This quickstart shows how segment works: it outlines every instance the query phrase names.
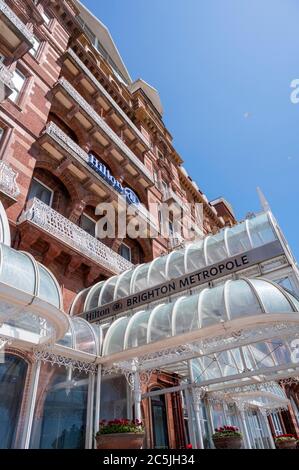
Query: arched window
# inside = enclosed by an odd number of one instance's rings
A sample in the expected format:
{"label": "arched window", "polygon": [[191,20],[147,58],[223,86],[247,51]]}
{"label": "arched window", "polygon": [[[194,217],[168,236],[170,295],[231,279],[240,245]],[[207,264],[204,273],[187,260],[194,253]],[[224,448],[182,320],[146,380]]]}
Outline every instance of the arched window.
{"label": "arched window", "polygon": [[23,359],[11,354],[5,354],[5,358],[4,362],[0,363],[0,449],[7,449],[15,447],[15,441],[24,389],[27,370],[27,364]]}
{"label": "arched window", "polygon": [[[167,413],[165,399],[165,395],[155,395],[150,398],[151,404],[151,416],[152,420],[153,440],[153,447],[158,449],[167,448],[169,447],[169,441],[167,421]],[[159,390],[159,388],[154,388],[150,390],[153,391]]]}

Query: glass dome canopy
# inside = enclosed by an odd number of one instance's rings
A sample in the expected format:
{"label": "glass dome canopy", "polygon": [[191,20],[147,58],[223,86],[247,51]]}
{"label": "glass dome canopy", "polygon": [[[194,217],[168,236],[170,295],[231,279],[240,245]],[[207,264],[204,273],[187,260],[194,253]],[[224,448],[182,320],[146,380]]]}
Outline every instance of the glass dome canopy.
{"label": "glass dome canopy", "polygon": [[102,344],[102,329],[100,326],[91,324],[85,320],[80,318],[76,318],[68,317],[69,327],[67,332],[62,339],[57,342],[57,344],[74,350],[82,352],[87,353],[94,356],[100,356],[100,348]]}
{"label": "glass dome canopy", "polygon": [[34,344],[46,341],[50,339],[54,341],[62,337],[67,330],[68,326],[66,314],[62,312],[62,296],[60,288],[57,281],[51,272],[45,267],[36,261],[30,254],[15,250],[3,244],[0,244],[0,293],[1,303],[0,322],[1,326],[0,331],[0,335],[8,336]]}
{"label": "glass dome canopy", "polygon": [[144,264],[98,284],[98,288],[92,287],[94,295],[90,297],[87,292],[84,301],[81,293],[75,298],[71,310],[72,315],[76,315],[94,308],[142,291],[146,288],[150,288],[177,277],[187,274],[248,250],[259,247],[278,239],[268,213],[263,213],[231,228],[226,228],[220,232],[190,244],[183,249],[174,251],[168,255],[156,258],[152,262]]}
{"label": "glass dome canopy", "polygon": [[215,337],[229,330],[229,326],[223,327],[231,322],[237,323],[239,329],[252,327],[257,324],[279,322],[283,316],[283,321],[291,321],[299,324],[299,301],[281,287],[265,279],[244,279],[228,280],[223,284],[215,287],[203,289],[199,294],[182,297],[171,303],[163,303],[150,310],[141,310],[129,317],[125,316],[113,322],[109,328],[104,339],[102,355],[107,356],[128,350],[152,344],[154,348],[157,341],[172,344],[171,339],[176,338],[176,342],[183,342],[183,334],[190,342],[205,337]]}

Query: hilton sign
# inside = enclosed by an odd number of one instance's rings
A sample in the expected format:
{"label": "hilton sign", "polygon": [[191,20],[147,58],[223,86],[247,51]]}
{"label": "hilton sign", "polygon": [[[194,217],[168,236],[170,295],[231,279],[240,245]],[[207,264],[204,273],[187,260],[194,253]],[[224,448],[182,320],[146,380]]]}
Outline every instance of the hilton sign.
{"label": "hilton sign", "polygon": [[230,274],[240,271],[249,267],[284,254],[283,249],[279,241],[275,241],[258,248],[256,248],[238,255],[183,276],[150,288],[86,312],[80,315],[90,322],[96,322],[100,320],[135,308],[149,303],[198,286]]}

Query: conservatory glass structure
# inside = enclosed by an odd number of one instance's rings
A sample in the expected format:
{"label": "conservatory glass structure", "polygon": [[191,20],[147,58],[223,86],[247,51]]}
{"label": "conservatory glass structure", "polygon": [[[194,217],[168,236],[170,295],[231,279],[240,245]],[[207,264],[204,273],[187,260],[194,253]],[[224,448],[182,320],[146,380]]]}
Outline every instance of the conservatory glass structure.
{"label": "conservatory glass structure", "polygon": [[[0,342],[3,359],[0,363],[0,448],[91,448],[95,446],[94,436],[102,419],[143,417],[145,402],[150,401],[154,427],[166,419],[166,396],[179,392],[186,428],[186,440],[196,448],[214,447],[211,437],[215,427],[225,424],[237,425],[242,429],[245,448],[274,448],[274,443],[269,423],[273,422],[279,430],[279,412],[291,406],[283,385],[284,381],[299,382],[299,290],[297,266],[272,214],[265,212],[242,223],[199,241],[84,290],[76,296],[69,315],[63,311],[61,290],[53,274],[30,255],[11,248],[5,212],[0,212],[2,219],[0,226]],[[91,324],[84,317],[84,313],[167,281],[260,248],[261,259],[248,267],[219,277],[215,280],[133,308]],[[163,389],[147,388],[151,375],[158,372],[172,373],[176,378],[178,385]],[[157,445],[169,445],[165,429],[157,428],[155,434]],[[280,248],[273,253],[269,248],[274,244]]]}

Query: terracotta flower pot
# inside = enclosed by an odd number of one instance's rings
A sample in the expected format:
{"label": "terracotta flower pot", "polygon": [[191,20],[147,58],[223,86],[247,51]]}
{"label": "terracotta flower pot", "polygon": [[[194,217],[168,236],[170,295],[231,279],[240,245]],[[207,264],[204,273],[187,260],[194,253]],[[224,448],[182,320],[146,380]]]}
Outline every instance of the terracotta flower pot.
{"label": "terracotta flower pot", "polygon": [[230,436],[232,437],[213,438],[214,446],[215,444],[216,449],[238,449],[242,447],[242,442],[243,444],[242,438],[238,436]]}
{"label": "terracotta flower pot", "polygon": [[297,441],[295,440],[280,440],[275,442],[277,448],[280,449],[295,449],[297,445]]}
{"label": "terracotta flower pot", "polygon": [[111,434],[100,434],[96,436],[97,449],[140,449],[143,443],[144,437],[144,433],[115,433]]}

